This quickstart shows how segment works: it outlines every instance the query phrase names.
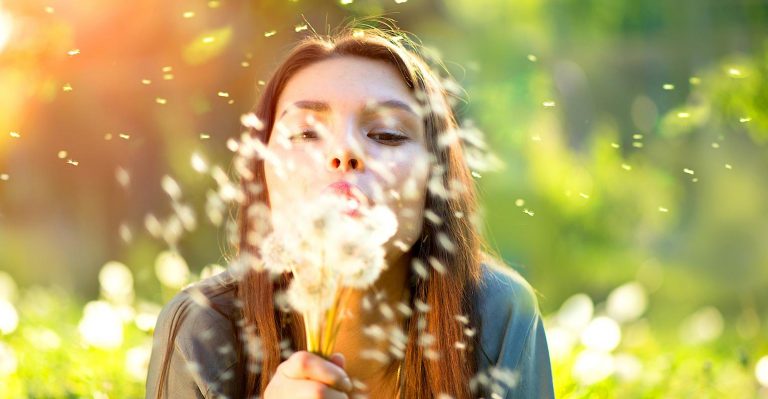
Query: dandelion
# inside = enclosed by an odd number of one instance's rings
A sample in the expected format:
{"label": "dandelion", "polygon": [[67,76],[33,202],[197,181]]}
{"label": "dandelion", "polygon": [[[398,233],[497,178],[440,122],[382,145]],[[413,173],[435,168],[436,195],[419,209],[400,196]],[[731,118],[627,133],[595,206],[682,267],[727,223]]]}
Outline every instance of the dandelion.
{"label": "dandelion", "polygon": [[159,254],[155,261],[155,272],[158,279],[165,286],[170,288],[179,289],[186,285],[189,279],[189,269],[187,264],[181,255],[176,252],[170,251],[164,251]]}
{"label": "dandelion", "polygon": [[79,161],[73,160],[74,159],[69,159],[65,162],[70,165],[77,166],[79,165]]}
{"label": "dandelion", "polygon": [[768,356],[762,356],[758,361],[755,367],[755,375],[759,383],[764,387],[768,388]]}
{"label": "dandelion", "polygon": [[352,200],[334,195],[324,195],[314,202],[303,207],[293,215],[275,215],[277,221],[275,230],[262,241],[261,250],[265,266],[272,274],[292,273],[293,279],[284,296],[288,304],[297,311],[302,313],[306,324],[308,350],[327,356],[332,352],[346,302],[352,289],[362,289],[373,284],[386,266],[384,245],[397,230],[397,223],[393,213],[386,207],[379,206],[369,207]]}
{"label": "dandelion", "polygon": [[585,328],[581,335],[581,342],[589,349],[606,352],[610,352],[616,348],[620,342],[621,338],[621,331],[619,325],[610,317],[600,316],[593,319]]}
{"label": "dandelion", "polygon": [[14,349],[0,341],[0,377],[8,376],[16,372],[18,365],[18,361],[15,354]]}
{"label": "dandelion", "polygon": [[18,326],[19,319],[18,314],[14,306],[8,301],[4,299],[0,299],[0,334],[5,335],[10,334],[15,331]]}
{"label": "dandelion", "polygon": [[131,378],[138,382],[146,381],[151,353],[151,348],[145,345],[134,347],[126,351],[125,366],[127,373]]}
{"label": "dandelion", "polygon": [[134,293],[133,288],[133,276],[129,268],[122,263],[114,261],[109,261],[100,270],[98,277],[102,293],[105,298],[117,303],[129,303],[133,298]]}
{"label": "dandelion", "polygon": [[575,379],[583,385],[591,385],[605,379],[614,373],[615,368],[614,359],[610,354],[604,352],[587,349],[578,354],[572,369],[572,373]]}
{"label": "dandelion", "polygon": [[613,290],[609,295],[607,299],[606,310],[609,316],[620,322],[628,322],[636,319],[645,312],[647,305],[647,296],[645,290],[641,284],[637,282],[631,282],[620,286]]}
{"label": "dandelion", "polygon": [[117,309],[107,302],[101,301],[93,301],[86,304],[83,317],[78,326],[78,330],[84,342],[89,345],[104,349],[113,349],[118,347],[122,344],[123,338],[123,328],[122,319]]}

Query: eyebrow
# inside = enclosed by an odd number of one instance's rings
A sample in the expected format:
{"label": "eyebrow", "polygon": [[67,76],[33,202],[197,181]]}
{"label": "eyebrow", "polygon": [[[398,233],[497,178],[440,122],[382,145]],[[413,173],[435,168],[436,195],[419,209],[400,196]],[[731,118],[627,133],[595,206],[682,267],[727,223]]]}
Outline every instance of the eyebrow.
{"label": "eyebrow", "polygon": [[[369,102],[365,107],[363,112],[367,113],[371,113],[383,108],[390,108],[402,110],[417,116],[419,114],[409,105],[401,100],[389,99],[391,100]],[[278,119],[282,118],[285,114],[294,109],[304,109],[322,113],[329,112],[331,109],[330,105],[326,102],[309,100],[300,100],[288,105],[281,114]]]}

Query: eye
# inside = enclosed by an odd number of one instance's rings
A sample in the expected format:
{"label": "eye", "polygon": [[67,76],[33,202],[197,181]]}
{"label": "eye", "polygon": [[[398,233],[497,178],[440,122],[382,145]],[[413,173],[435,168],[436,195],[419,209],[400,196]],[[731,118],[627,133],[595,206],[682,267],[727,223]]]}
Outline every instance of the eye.
{"label": "eye", "polygon": [[290,136],[290,140],[293,141],[300,141],[314,139],[318,138],[319,136],[316,130],[312,129],[302,129],[297,133]]}
{"label": "eye", "polygon": [[407,136],[399,132],[381,131],[373,131],[369,132],[367,136],[381,143],[389,145],[398,145],[411,139]]}

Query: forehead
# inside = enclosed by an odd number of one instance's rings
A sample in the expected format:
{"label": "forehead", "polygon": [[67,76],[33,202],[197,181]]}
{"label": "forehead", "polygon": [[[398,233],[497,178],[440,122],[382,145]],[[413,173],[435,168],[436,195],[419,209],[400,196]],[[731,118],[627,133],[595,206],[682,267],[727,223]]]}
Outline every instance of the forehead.
{"label": "forehead", "polygon": [[370,101],[401,100],[415,109],[418,103],[395,66],[384,61],[352,56],[343,56],[320,61],[303,68],[289,79],[279,98],[276,111],[278,115],[294,102],[305,100],[319,101],[328,103],[332,109],[349,110],[355,110],[360,108]]}

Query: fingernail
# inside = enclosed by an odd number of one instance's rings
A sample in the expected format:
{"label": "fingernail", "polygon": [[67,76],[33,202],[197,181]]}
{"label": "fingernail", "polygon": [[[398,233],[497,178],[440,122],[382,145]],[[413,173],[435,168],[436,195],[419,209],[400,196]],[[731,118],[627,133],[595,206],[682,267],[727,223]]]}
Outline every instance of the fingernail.
{"label": "fingernail", "polygon": [[353,387],[353,385],[350,378],[349,377],[345,377],[342,381],[346,391],[351,391]]}

